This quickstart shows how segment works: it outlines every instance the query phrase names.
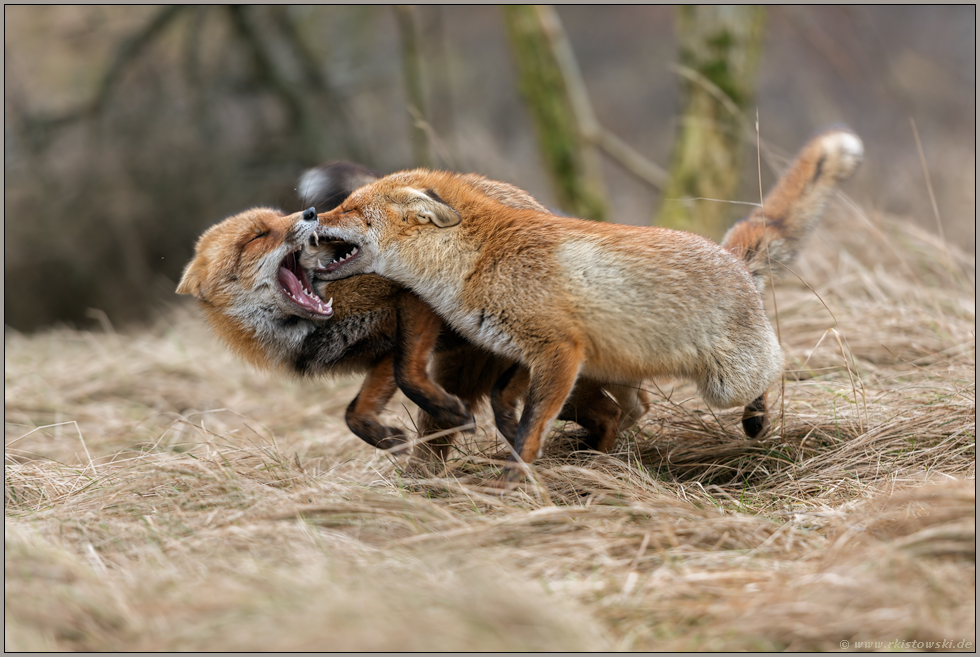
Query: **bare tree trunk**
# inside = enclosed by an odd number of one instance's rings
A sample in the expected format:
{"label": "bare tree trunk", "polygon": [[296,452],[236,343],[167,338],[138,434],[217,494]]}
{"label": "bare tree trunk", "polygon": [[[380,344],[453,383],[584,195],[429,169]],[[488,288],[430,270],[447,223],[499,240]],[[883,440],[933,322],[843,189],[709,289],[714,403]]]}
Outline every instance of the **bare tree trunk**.
{"label": "bare tree trunk", "polygon": [[[451,65],[451,52],[447,43],[444,13],[444,7],[437,5],[429,5],[427,9],[426,19],[420,32],[422,36],[422,56],[427,65],[430,99],[428,117],[433,133],[430,137],[436,157],[443,160],[449,167],[454,167],[456,150],[456,110],[452,92],[453,71]],[[441,150],[436,136],[442,140]]]}
{"label": "bare tree trunk", "polygon": [[265,42],[268,34],[257,14],[258,8],[246,5],[228,5],[226,8],[229,14],[232,26],[250,54],[256,78],[260,83],[268,87],[282,102],[289,116],[289,124],[297,137],[300,148],[299,161],[316,162],[320,156],[319,145],[323,140],[321,127],[306,107],[302,94],[278,68]]}
{"label": "bare tree trunk", "polygon": [[736,213],[729,204],[720,201],[733,200],[740,181],[745,114],[749,113],[754,99],[755,78],[764,35],[765,9],[757,6],[686,6],[678,8],[677,26],[679,46],[683,112],[675,143],[669,179],[657,220],[658,225],[694,231],[717,240],[723,235]]}
{"label": "bare tree trunk", "polygon": [[520,88],[536,125],[540,149],[553,182],[560,207],[565,211],[576,216],[598,220],[606,219],[607,204],[593,144],[582,132],[581,122],[590,118],[576,116],[576,107],[553,45],[564,34],[556,33],[561,27],[553,10],[528,6],[505,6],[503,11],[519,73]]}
{"label": "bare tree trunk", "polygon": [[417,166],[431,168],[431,160],[426,110],[425,95],[422,76],[422,68],[415,8],[410,5],[397,5],[395,10],[401,36],[403,68],[410,121],[410,131],[414,161]]}

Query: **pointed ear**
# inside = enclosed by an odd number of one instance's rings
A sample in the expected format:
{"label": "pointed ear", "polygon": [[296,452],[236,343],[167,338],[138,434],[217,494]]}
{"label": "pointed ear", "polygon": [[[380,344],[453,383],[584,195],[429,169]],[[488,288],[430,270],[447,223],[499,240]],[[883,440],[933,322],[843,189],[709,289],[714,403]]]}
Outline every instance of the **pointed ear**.
{"label": "pointed ear", "polygon": [[200,257],[195,257],[186,267],[182,277],[176,289],[176,294],[190,294],[198,298],[201,298],[202,281],[205,265]]}
{"label": "pointed ear", "polygon": [[430,189],[423,191],[412,189],[408,189],[412,197],[406,205],[408,213],[413,214],[420,223],[431,223],[440,228],[446,228],[458,225],[462,221],[459,213],[444,201],[439,196],[434,190]]}

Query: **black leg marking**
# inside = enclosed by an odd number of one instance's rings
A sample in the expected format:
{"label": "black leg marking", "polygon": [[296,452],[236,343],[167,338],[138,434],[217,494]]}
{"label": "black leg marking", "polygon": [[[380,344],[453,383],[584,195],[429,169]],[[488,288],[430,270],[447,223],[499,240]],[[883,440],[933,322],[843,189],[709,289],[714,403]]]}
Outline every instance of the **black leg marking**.
{"label": "black leg marking", "polygon": [[508,402],[504,394],[507,387],[511,382],[518,369],[519,364],[515,363],[502,374],[493,385],[491,393],[491,405],[494,415],[495,423],[498,429],[508,442],[513,445],[517,435],[518,421],[513,403]]}
{"label": "black leg marking", "polygon": [[743,429],[749,438],[756,438],[765,432],[769,427],[766,397],[765,393],[745,407],[742,420]]}

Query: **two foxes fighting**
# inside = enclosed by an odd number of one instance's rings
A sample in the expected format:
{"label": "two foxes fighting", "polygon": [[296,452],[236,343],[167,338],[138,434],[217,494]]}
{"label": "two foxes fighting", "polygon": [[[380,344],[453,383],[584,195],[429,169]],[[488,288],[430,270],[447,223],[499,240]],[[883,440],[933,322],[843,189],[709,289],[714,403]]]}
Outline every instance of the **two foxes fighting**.
{"label": "two foxes fighting", "polygon": [[[830,130],[809,141],[758,208],[732,227],[720,245],[687,232],[584,221],[552,214],[523,190],[476,175],[416,170],[380,177],[352,164],[310,170],[300,188],[321,207],[290,215],[264,208],[246,211],[210,228],[202,237],[176,291],[196,295],[217,335],[252,363],[308,375],[367,371],[364,384],[346,413],[350,430],[370,444],[387,450],[407,442],[403,433],[377,419],[397,386],[421,408],[418,426],[422,435],[447,434],[418,447],[445,459],[452,440],[451,429],[472,423],[471,408],[490,397],[497,426],[523,462],[535,460],[555,419],[576,421],[586,429],[586,447],[609,452],[619,430],[635,423],[648,409],[641,382],[649,377],[693,380],[706,403],[718,409],[744,405],[743,428],[753,438],[767,428],[766,390],[782,375],[782,353],[763,306],[762,291],[794,260],[836,188],[854,172],[864,153],[860,139],[847,130]],[[524,399],[519,422],[516,407]]]}

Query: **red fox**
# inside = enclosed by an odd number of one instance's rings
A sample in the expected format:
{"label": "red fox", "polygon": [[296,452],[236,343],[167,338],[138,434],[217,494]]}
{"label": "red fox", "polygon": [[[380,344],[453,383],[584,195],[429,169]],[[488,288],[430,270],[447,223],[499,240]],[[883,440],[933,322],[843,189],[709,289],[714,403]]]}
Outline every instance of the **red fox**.
{"label": "red fox", "polygon": [[[469,409],[490,395],[493,385],[514,363],[471,345],[453,331],[440,331],[441,322],[419,298],[391,281],[372,274],[337,281],[320,281],[317,276],[343,262],[349,251],[345,244],[321,239],[314,209],[288,215],[270,208],[256,208],[229,218],[207,230],[197,242],[196,255],[188,265],[176,292],[196,295],[208,321],[220,338],[246,359],[261,367],[279,369],[306,376],[368,372],[361,390],[347,410],[346,419],[352,431],[368,443],[382,449],[397,448],[407,440],[402,431],[382,424],[378,418],[398,384],[422,409],[418,425],[423,435],[469,423],[472,419]],[[585,380],[576,390],[561,418],[578,422],[587,430],[586,445],[593,448],[606,447],[621,423],[630,424],[646,411],[645,398],[634,390],[612,385],[610,392],[618,401],[611,401],[597,382]],[[372,171],[346,162],[307,171],[300,183],[300,194],[316,206],[329,209],[344,199],[358,184],[378,178]],[[486,189],[506,204],[543,209],[532,197],[509,185],[493,184]],[[502,385],[493,402],[504,429],[523,388]],[[436,441],[430,450],[445,459],[453,437],[448,435]],[[435,350],[432,379],[426,371],[429,351]]]}
{"label": "red fox", "polygon": [[495,183],[477,177],[423,170],[394,173],[355,191],[337,208],[320,216],[324,238],[345,241],[353,254],[321,275],[334,279],[371,271],[400,283],[423,299],[455,330],[476,345],[527,367],[529,387],[514,446],[519,457],[528,463],[540,455],[542,439],[580,376],[637,387],[644,378],[673,377],[696,381],[701,396],[712,408],[746,407],[743,426],[751,437],[765,429],[766,391],[782,375],[782,351],[765,312],[761,294],[769,279],[771,264],[778,270],[791,262],[818,221],[833,190],[854,171],[864,155],[862,141],[848,130],[831,130],[809,141],[758,210],[731,229],[721,245],[683,231],[592,222],[504,204],[485,191]]}

